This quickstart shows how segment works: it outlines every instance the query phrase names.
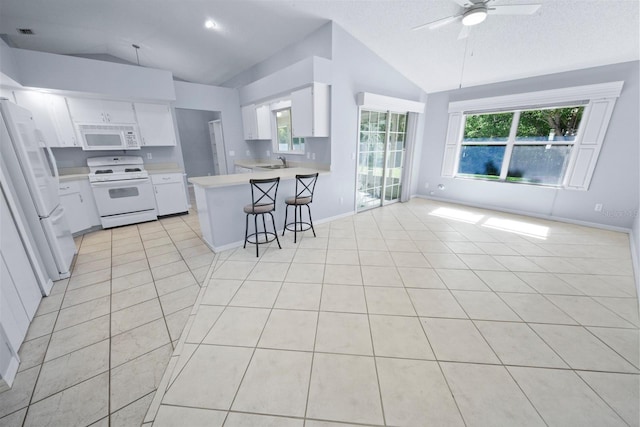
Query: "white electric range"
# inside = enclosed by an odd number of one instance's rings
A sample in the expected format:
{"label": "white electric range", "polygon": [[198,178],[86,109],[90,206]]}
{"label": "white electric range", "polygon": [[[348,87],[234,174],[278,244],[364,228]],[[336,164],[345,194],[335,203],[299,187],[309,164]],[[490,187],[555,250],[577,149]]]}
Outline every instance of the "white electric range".
{"label": "white electric range", "polygon": [[153,220],[157,219],[156,203],[150,178],[148,173],[144,168],[143,159],[139,156],[105,156],[89,158],[87,162],[90,172],[88,176],[91,185],[103,228],[108,228]]}

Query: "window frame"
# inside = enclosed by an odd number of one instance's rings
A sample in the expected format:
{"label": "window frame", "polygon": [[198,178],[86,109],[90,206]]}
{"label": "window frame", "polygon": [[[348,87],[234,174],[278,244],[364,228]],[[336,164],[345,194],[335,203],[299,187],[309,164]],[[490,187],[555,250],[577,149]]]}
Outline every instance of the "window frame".
{"label": "window frame", "polygon": [[[614,82],[500,96],[451,102],[449,104],[449,116],[441,172],[441,177],[454,178],[457,173],[465,123],[465,114],[538,109],[585,104],[579,134],[573,142],[572,154],[561,186],[553,185],[553,188],[588,191],[597,162],[616,101],[622,91],[623,81]],[[486,180],[490,182],[510,182],[508,181]],[[568,141],[561,141],[565,146]]]}
{"label": "window frame", "polygon": [[[272,119],[272,138],[273,154],[280,154],[305,155],[305,137],[293,137],[292,118],[292,108],[290,103],[283,102],[281,105],[274,104],[271,109]],[[289,122],[290,136],[288,144],[288,150],[281,150],[278,133],[278,123],[277,116],[278,112],[289,110]],[[301,149],[297,150],[294,149],[294,139],[298,139],[301,140]]]}
{"label": "window frame", "polygon": [[[576,144],[580,139],[584,130],[584,120],[585,115],[583,110],[582,117],[575,138],[571,141],[546,141],[542,140],[526,141],[517,139],[517,133],[520,122],[520,116],[523,111],[534,111],[565,108],[582,107],[586,110],[587,104],[586,100],[568,105],[562,105],[540,106],[536,108],[523,108],[511,110],[505,110],[474,112],[463,113],[464,120],[462,124],[463,130],[460,134],[460,141],[458,150],[454,175],[455,178],[463,179],[482,180],[496,182],[504,182],[517,184],[558,187],[563,187],[566,182],[568,169],[575,155],[575,151]],[[508,175],[512,157],[514,146],[571,146],[566,165],[560,184],[538,183],[508,180]],[[491,178],[474,177],[472,174],[459,173],[460,159],[463,146],[504,146],[505,150],[499,176],[495,179]],[[512,115],[509,133],[506,140],[484,141],[464,141],[464,132],[467,117],[472,115],[491,114],[497,113],[512,113]]]}

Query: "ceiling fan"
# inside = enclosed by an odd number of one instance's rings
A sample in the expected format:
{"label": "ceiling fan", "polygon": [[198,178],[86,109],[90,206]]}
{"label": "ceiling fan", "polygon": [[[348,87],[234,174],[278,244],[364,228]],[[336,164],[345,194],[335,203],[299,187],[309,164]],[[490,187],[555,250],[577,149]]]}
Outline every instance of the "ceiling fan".
{"label": "ceiling fan", "polygon": [[540,9],[541,4],[498,5],[490,5],[494,0],[450,0],[463,7],[457,14],[450,16],[414,27],[412,30],[418,30],[425,28],[432,30],[436,29],[456,21],[461,20],[463,26],[458,38],[459,40],[467,37],[472,26],[479,24],[485,20],[488,15],[532,15]]}

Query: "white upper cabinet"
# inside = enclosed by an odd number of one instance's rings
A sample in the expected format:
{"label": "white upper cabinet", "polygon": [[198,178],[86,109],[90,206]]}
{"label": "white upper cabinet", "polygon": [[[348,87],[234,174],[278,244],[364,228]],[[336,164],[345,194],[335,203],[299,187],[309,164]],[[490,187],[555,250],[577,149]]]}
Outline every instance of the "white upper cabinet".
{"label": "white upper cabinet", "polygon": [[136,124],[136,119],[132,103],[120,101],[103,100],[93,99],[67,98],[69,109],[72,119],[76,123],[89,123]]}
{"label": "white upper cabinet", "polygon": [[176,138],[172,115],[169,105],[162,104],[135,103],[134,106],[140,133],[142,138],[142,146],[176,146]]}
{"label": "white upper cabinet", "polygon": [[70,116],[66,101],[63,96],[32,91],[15,91],[15,97],[18,104],[29,110],[32,114],[36,126],[42,133],[45,140],[51,147],[78,147],[79,143]]}
{"label": "white upper cabinet", "polygon": [[291,93],[291,101],[292,131],[293,137],[328,137],[330,133],[329,118],[329,85],[321,83],[314,83],[310,86]]}
{"label": "white upper cabinet", "polygon": [[264,140],[271,139],[271,112],[268,105],[263,105],[257,106],[253,104],[242,107],[243,131],[245,141],[246,140]]}

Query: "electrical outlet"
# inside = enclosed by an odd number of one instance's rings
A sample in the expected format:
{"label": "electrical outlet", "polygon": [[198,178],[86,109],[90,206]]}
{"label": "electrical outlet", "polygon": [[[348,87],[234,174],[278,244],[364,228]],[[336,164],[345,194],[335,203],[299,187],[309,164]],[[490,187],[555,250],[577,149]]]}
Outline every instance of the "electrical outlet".
{"label": "electrical outlet", "polygon": [[310,159],[310,154],[308,151],[306,154],[306,158],[309,159]]}
{"label": "electrical outlet", "polygon": [[599,203],[595,204],[594,210],[597,212],[601,212],[603,208],[603,204]]}
{"label": "electrical outlet", "polygon": [[343,197],[341,197],[339,198],[339,202],[341,205],[345,202],[344,201]]}
{"label": "electrical outlet", "polygon": [[315,153],[311,153],[311,159],[314,160],[316,159],[316,155]]}
{"label": "electrical outlet", "polygon": [[424,188],[427,189],[429,188],[429,184],[427,181],[424,185]]}
{"label": "electrical outlet", "polygon": [[147,155],[147,159],[150,160],[152,159],[152,153],[148,152]]}
{"label": "electrical outlet", "polygon": [[266,156],[268,159],[271,155],[271,153],[268,149],[266,152]]}
{"label": "electrical outlet", "polygon": [[351,153],[351,158],[352,160],[356,160],[356,153],[354,152]]}
{"label": "electrical outlet", "polygon": [[248,158],[251,154],[250,150],[246,150],[246,155]]}
{"label": "electrical outlet", "polygon": [[235,155],[235,151],[234,150],[230,150],[229,152],[229,156],[232,157],[236,156]]}

